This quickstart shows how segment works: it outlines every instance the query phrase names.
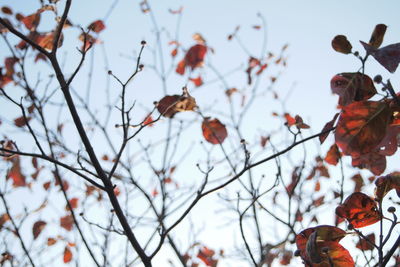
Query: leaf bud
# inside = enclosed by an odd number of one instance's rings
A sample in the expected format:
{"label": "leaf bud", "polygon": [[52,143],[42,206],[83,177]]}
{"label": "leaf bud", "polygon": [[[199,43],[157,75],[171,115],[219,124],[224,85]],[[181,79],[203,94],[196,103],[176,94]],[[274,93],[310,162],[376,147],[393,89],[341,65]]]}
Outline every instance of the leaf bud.
{"label": "leaf bud", "polygon": [[146,41],[144,40],[142,40],[141,43],[141,45],[146,45]]}
{"label": "leaf bud", "polygon": [[321,252],[326,253],[330,252],[329,251],[329,247],[323,247],[321,250]]}
{"label": "leaf bud", "polygon": [[390,213],[394,213],[396,210],[396,208],[392,206],[391,206],[386,210]]}
{"label": "leaf bud", "polygon": [[112,71],[110,70],[108,70],[108,75],[112,75]]}
{"label": "leaf bud", "polygon": [[349,229],[347,230],[353,230],[354,228],[355,227],[351,224],[349,224],[347,228]]}
{"label": "leaf bud", "polygon": [[294,257],[295,255],[296,257],[300,256],[301,251],[300,250],[296,250],[294,253]]}
{"label": "leaf bud", "polygon": [[374,78],[374,82],[377,83],[381,83],[382,81],[382,76],[380,75],[376,75]]}

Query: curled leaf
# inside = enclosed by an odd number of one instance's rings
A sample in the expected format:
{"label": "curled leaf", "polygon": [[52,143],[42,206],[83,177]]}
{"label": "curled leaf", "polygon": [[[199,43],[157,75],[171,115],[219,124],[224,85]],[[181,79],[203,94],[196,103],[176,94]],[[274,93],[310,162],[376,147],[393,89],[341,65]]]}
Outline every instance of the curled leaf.
{"label": "curled leaf", "polygon": [[338,35],[336,36],[335,36],[331,43],[334,50],[338,52],[346,54],[350,54],[352,51],[352,47],[351,43],[347,40],[346,36],[342,35]]}
{"label": "curled leaf", "polygon": [[193,46],[187,51],[187,52],[184,58],[179,62],[177,67],[176,70],[177,73],[183,75],[185,72],[186,67],[190,67],[192,70],[198,67],[202,66],[206,52],[207,52],[207,46],[206,46],[202,44],[197,44]]}
{"label": "curled leaf", "polygon": [[387,193],[393,189],[395,189],[398,196],[400,197],[400,172],[394,172],[385,176],[379,177],[375,182],[375,186],[376,186],[375,190],[375,194],[376,198],[380,201],[382,201],[384,197]]}
{"label": "curled leaf", "polygon": [[40,221],[42,220],[35,222],[32,229],[33,234],[33,238],[36,239],[40,234],[45,227],[47,223],[44,221]]}
{"label": "curled leaf", "polygon": [[360,40],[361,43],[364,47],[368,54],[372,55],[378,62],[390,72],[393,73],[395,72],[400,62],[400,43],[392,44],[378,49],[365,43],[361,41]]}
{"label": "curled leaf", "polygon": [[358,72],[356,73],[341,73],[334,76],[331,81],[331,88],[332,92],[339,95],[339,106],[346,106],[356,101],[360,101],[367,100],[373,96],[377,93],[373,82],[371,78],[364,74]]}
{"label": "curled leaf", "polygon": [[370,39],[368,44],[375,48],[379,48],[383,41],[383,40],[387,27],[385,24],[380,24],[376,25]]}

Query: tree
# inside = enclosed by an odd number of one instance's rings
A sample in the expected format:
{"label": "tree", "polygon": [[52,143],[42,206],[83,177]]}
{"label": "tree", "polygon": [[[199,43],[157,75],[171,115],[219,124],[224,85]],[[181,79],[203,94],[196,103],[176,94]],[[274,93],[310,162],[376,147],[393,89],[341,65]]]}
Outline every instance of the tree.
{"label": "tree", "polygon": [[[360,60],[360,70],[336,74],[331,81],[332,92],[339,95],[339,111],[323,129],[315,134],[308,133],[310,127],[301,116],[287,110],[285,100],[276,86],[281,74],[286,68],[288,45],[283,44],[277,52],[266,50],[266,20],[259,14],[253,29],[260,35],[261,51],[248,51],[238,26],[227,35],[227,42],[236,42],[244,53],[237,67],[225,69],[213,64],[214,48],[201,33],[195,33],[191,44],[178,39],[183,8],[169,10],[170,16],[176,19],[176,33],[161,28],[149,0],[140,2],[139,8],[151,21],[155,39],[137,42],[134,57],[124,54],[121,58],[130,62],[131,69],[115,69],[110,64],[110,58],[103,35],[108,26],[108,19],[118,1],[112,3],[105,17],[84,25],[72,19],[71,8],[78,4],[71,0],[57,1],[38,1],[38,8],[24,15],[12,7],[2,6],[0,22],[1,37],[8,50],[0,76],[1,102],[7,110],[2,116],[3,139],[0,148],[3,168],[0,195],[3,207],[0,219],[3,241],[1,263],[5,265],[49,266],[57,262],[94,266],[122,266],[166,264],[168,257],[174,266],[214,266],[239,260],[254,266],[288,265],[292,262],[303,263],[307,266],[352,266],[356,263],[381,266],[399,263],[399,240],[396,211],[400,183],[399,172],[386,173],[386,158],[395,154],[397,149],[399,98],[390,80],[378,75],[372,80],[364,69],[372,57],[390,72],[395,72],[399,61],[399,43],[381,48],[387,25],[377,24],[368,43],[361,42],[365,56],[356,51],[344,35],[337,35],[332,42],[332,49]],[[240,239],[235,246],[212,247],[198,239],[197,232],[201,227],[193,214],[195,209],[212,198],[211,205],[220,205]],[[353,167],[367,169],[375,175],[369,180],[375,183],[375,198],[362,192],[364,180],[361,173],[354,175],[355,188],[348,189],[343,171],[337,187],[323,180],[330,177],[330,165],[344,165],[342,157],[351,158]],[[277,109],[271,114],[276,126],[258,131],[256,108],[267,101]],[[319,139],[322,145],[330,132],[334,132],[335,141],[325,156],[319,154],[308,157],[309,141]],[[351,254],[339,241],[349,238],[354,234],[359,240]],[[335,225],[324,217],[320,210],[334,208],[337,214]],[[215,99],[204,88],[216,83],[222,88]],[[358,228],[378,224],[375,233],[365,234]],[[242,76],[242,84],[231,85],[230,73]],[[150,75],[153,83],[139,86],[141,77]],[[103,87],[93,90],[92,84],[100,80]],[[136,90],[149,91],[141,100]],[[103,55],[102,69],[94,62]],[[24,203],[23,209],[13,203]]]}

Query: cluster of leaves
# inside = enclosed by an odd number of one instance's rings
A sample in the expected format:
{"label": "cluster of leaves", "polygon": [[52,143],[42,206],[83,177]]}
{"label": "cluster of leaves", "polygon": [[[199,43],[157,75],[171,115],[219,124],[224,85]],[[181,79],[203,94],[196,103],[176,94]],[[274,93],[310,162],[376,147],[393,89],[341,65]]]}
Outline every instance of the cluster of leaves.
{"label": "cluster of leaves", "polygon": [[[369,169],[374,175],[381,175],[386,170],[386,156],[391,156],[397,151],[399,134],[398,113],[400,106],[398,97],[389,81],[385,84],[379,74],[374,80],[362,72],[354,73],[339,73],[331,79],[331,91],[339,96],[338,107],[341,111],[335,115],[332,121],[327,123],[323,130],[333,129],[337,119],[335,134],[335,142],[328,151],[325,161],[335,166],[339,161],[342,154],[350,156],[354,167]],[[375,197],[373,198],[357,190],[346,198],[344,202],[336,208],[337,223],[347,220],[349,229],[355,232],[347,232],[337,227],[324,225],[306,229],[296,235],[297,253],[302,259],[306,266],[336,266],[349,267],[355,264],[348,250],[338,243],[346,235],[355,233],[359,235],[361,240],[356,247],[362,250],[378,250],[380,266],[384,266],[392,256],[394,252],[390,252],[383,256],[383,249],[398,222],[394,207],[389,207],[388,212],[393,214],[393,219],[388,219],[392,224],[384,239],[381,228],[380,242],[376,243],[374,233],[365,236],[357,229],[380,222],[385,218],[382,209],[382,202],[385,195],[394,188],[400,198],[400,177],[398,172],[377,178],[375,182]],[[399,62],[400,44],[391,45],[378,49],[382,43],[387,25],[379,24],[375,28],[368,43],[361,42],[367,52],[364,58],[360,57],[358,52],[352,52],[352,46],[345,36],[339,35],[333,39],[332,46],[336,51],[346,54],[353,54],[362,61],[362,70],[367,59],[370,54],[383,66],[391,72],[395,71]],[[373,82],[383,85],[383,91],[387,93],[382,99],[373,101],[369,99],[378,95]],[[322,144],[325,140],[327,134],[323,134],[319,137]],[[398,246],[398,240],[393,246]]]}

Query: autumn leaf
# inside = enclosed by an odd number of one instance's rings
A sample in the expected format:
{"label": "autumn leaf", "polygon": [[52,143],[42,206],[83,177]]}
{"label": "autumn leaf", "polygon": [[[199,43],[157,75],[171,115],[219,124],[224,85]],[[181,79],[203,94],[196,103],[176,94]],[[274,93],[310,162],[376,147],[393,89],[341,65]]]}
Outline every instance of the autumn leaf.
{"label": "autumn leaf", "polygon": [[[70,206],[71,204],[72,209],[76,209],[78,206],[79,199],[77,198],[73,198],[69,200]],[[69,209],[69,207],[67,204],[65,208],[68,212]]]}
{"label": "autumn leaf", "polygon": [[376,149],[376,148],[386,135],[387,128],[390,122],[391,112],[387,104],[383,102],[371,101],[364,101],[360,102],[355,102],[343,108],[342,112],[337,125],[335,135],[336,143],[345,155],[352,155],[352,157],[359,157],[363,154],[366,154]]}
{"label": "autumn leaf", "polygon": [[155,125],[153,123],[154,121],[152,117],[151,114],[148,114],[143,121],[142,124],[145,126],[151,127]]}
{"label": "autumn leaf", "polygon": [[189,80],[193,82],[196,87],[198,87],[202,85],[203,83],[201,76],[196,77],[198,78],[189,78]]}
{"label": "autumn leaf", "polygon": [[215,251],[207,248],[208,247],[202,247],[199,251],[197,255],[197,259],[198,258],[207,266],[217,267],[218,260],[212,258],[215,253]]}
{"label": "autumn leaf", "polygon": [[40,221],[35,222],[32,229],[33,235],[33,239],[36,239],[40,234],[45,227],[47,223],[44,221],[40,220]]}
{"label": "autumn leaf", "polygon": [[334,50],[338,52],[346,54],[350,54],[352,51],[352,46],[350,42],[348,41],[346,36],[342,35],[338,35],[334,37],[331,44]]}
{"label": "autumn leaf", "polygon": [[27,122],[29,122],[31,118],[30,117],[26,117],[22,116],[20,117],[19,117],[15,119],[14,118],[14,123],[17,127],[21,127],[25,126]]}
{"label": "autumn leaf", "polygon": [[354,262],[348,251],[338,243],[346,234],[346,232],[339,228],[332,226],[323,225],[306,229],[295,236],[296,244],[301,257],[307,266],[330,267],[330,260],[335,266],[346,267],[354,267]]}
{"label": "autumn leaf", "polygon": [[63,262],[66,263],[70,263],[68,262],[72,261],[73,255],[69,247],[67,245],[64,250],[63,258]]}
{"label": "autumn leaf", "polygon": [[376,149],[375,151],[371,151],[371,152],[359,155],[352,155],[352,165],[353,167],[357,167],[361,169],[365,168],[370,170],[374,175],[379,175],[383,173],[386,168],[386,157],[380,153],[380,150]]}
{"label": "autumn leaf", "polygon": [[93,22],[87,27],[87,28],[92,31],[96,33],[98,33],[104,30],[105,29],[105,25],[103,21],[101,20],[97,20]]}
{"label": "autumn leaf", "polygon": [[357,248],[361,250],[372,250],[376,247],[374,247],[375,241],[375,234],[373,233],[366,236],[365,237],[366,239],[363,238],[359,240],[359,241],[356,245]]}
{"label": "autumn leaf", "polygon": [[379,177],[375,182],[375,187],[376,185],[375,191],[375,195],[378,200],[378,201],[382,201],[384,197],[387,193],[393,189],[395,189],[398,196],[400,199],[400,172],[394,172],[385,176]]}
{"label": "autumn leaf", "polygon": [[67,230],[67,231],[71,231],[73,226],[74,222],[72,215],[67,215],[60,218],[60,226]]}
{"label": "autumn leaf", "polygon": [[5,213],[1,215],[0,218],[0,230],[6,222],[10,220],[10,218],[8,214],[6,213]]}
{"label": "autumn leaf", "polygon": [[341,154],[336,144],[333,144],[328,151],[324,159],[328,164],[336,166],[339,161],[340,157],[341,159]]}
{"label": "autumn leaf", "polygon": [[24,174],[22,172],[20,164],[20,160],[19,157],[13,157],[12,160],[12,166],[7,176],[7,178],[11,178],[13,182],[13,186],[15,187],[19,187],[26,186],[26,178]]}
{"label": "autumn leaf", "polygon": [[40,22],[41,17],[40,12],[38,12],[33,14],[32,14],[28,16],[24,16],[21,21],[25,26],[28,30],[33,31],[35,31],[37,27]]}
{"label": "autumn leaf", "polygon": [[360,40],[361,43],[364,47],[368,54],[372,55],[378,62],[390,72],[393,73],[395,72],[400,62],[400,43],[393,44],[383,47],[379,49],[373,47],[361,41]]}
{"label": "autumn leaf", "polygon": [[202,131],[203,135],[206,140],[207,141],[212,144],[222,144],[225,139],[227,136],[227,131],[225,125],[221,123],[218,119],[210,119],[209,117],[205,117],[202,123]]}
{"label": "autumn leaf", "polygon": [[50,246],[51,246],[57,243],[57,239],[50,237],[47,239],[47,245]]}
{"label": "autumn leaf", "polygon": [[2,13],[6,14],[7,15],[12,15],[13,13],[12,9],[11,8],[7,6],[3,6],[1,9]]}
{"label": "autumn leaf", "polygon": [[371,78],[364,74],[356,72],[358,73],[341,73],[334,76],[331,80],[331,88],[332,92],[339,95],[339,106],[346,106],[356,101],[360,101],[367,100],[373,96],[377,93],[373,82]]}
{"label": "autumn leaf", "polygon": [[[38,45],[47,50],[50,51],[53,49],[54,37],[55,37],[54,32],[50,32],[48,33],[47,33],[37,36],[36,41]],[[58,46],[56,47],[61,47],[63,43],[63,35],[61,32],[61,34],[58,41]]]}
{"label": "autumn leaf", "polygon": [[184,58],[179,62],[177,67],[176,70],[177,73],[183,75],[185,72],[186,67],[190,67],[192,70],[196,68],[201,66],[203,63],[205,55],[207,51],[207,46],[206,46],[202,44],[197,44],[193,46],[187,51],[187,52]]}
{"label": "autumn leaf", "polygon": [[302,117],[301,117],[298,115],[296,115],[295,118],[295,124],[298,129],[309,129],[310,127],[310,126],[304,123]]}
{"label": "autumn leaf", "polygon": [[379,24],[377,25],[376,25],[370,39],[368,44],[373,47],[375,48],[379,48],[383,41],[383,40],[387,27],[385,24]]}
{"label": "autumn leaf", "polygon": [[[330,131],[327,130],[333,129],[335,123],[337,118],[338,117],[340,113],[336,113],[331,121],[330,121],[326,123],[321,131],[323,134],[319,135],[319,138],[320,144],[324,143],[324,142],[328,136],[330,132]],[[329,132],[324,132],[327,131]]]}
{"label": "autumn leaf", "polygon": [[285,120],[286,118],[286,123],[289,127],[295,125],[296,123],[296,119],[292,117],[289,113],[285,113],[284,116]]}
{"label": "autumn leaf", "polygon": [[360,192],[356,192],[350,195],[343,203],[336,208],[336,214],[340,217],[345,218],[353,227],[358,228],[364,227],[376,223],[382,218],[377,210],[377,203],[371,198],[365,194]]}
{"label": "autumn leaf", "polygon": [[195,99],[189,94],[187,88],[185,87],[184,86],[182,96],[176,95],[168,95],[162,98],[157,104],[157,108],[160,113],[161,114],[165,117],[172,118],[177,112],[188,111],[192,111],[197,107]]}

